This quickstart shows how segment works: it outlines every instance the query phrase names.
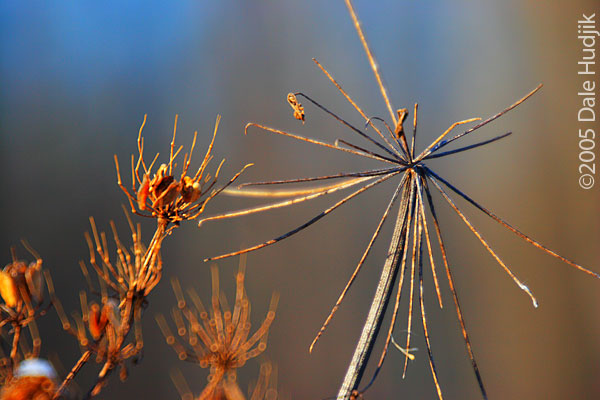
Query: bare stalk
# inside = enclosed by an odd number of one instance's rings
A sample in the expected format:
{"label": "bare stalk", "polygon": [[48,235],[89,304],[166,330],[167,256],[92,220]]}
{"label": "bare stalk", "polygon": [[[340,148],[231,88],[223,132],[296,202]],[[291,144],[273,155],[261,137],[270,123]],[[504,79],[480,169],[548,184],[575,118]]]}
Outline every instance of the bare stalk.
{"label": "bare stalk", "polygon": [[70,382],[77,374],[82,367],[86,364],[92,354],[92,350],[86,350],[82,355],[75,365],[73,367],[58,389],[54,395],[53,400],[60,398],[61,394],[63,393],[67,386]]}
{"label": "bare stalk", "polygon": [[366,320],[353,356],[337,396],[337,400],[349,399],[353,391],[357,390],[366,367],[382,323],[399,267],[404,249],[405,244],[409,207],[413,194],[413,187],[410,180],[415,178],[409,177],[408,184],[412,190],[403,190],[399,211],[388,252],[377,288]]}
{"label": "bare stalk", "polygon": [[17,358],[19,343],[21,331],[21,325],[15,325],[14,328],[14,333],[12,346],[10,355],[10,359],[12,364],[12,369],[13,371],[17,363]]}

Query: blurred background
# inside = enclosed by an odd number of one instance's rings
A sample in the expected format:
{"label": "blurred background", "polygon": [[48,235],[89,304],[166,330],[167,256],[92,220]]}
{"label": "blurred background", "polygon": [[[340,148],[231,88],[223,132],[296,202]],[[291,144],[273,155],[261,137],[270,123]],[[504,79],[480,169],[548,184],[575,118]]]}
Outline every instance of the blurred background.
{"label": "blurred background", "polygon": [[[136,148],[137,132],[145,113],[147,154],[168,151],[175,114],[179,114],[178,142],[188,147],[196,129],[200,134],[196,162],[208,144],[217,113],[223,116],[215,147],[213,168],[226,157],[222,177],[231,176],[249,161],[256,164],[242,176],[244,181],[291,178],[376,168],[379,164],[256,130],[244,137],[243,126],[250,120],[330,142],[340,137],[362,144],[352,133],[304,101],[306,124],[295,121],[285,99],[288,92],[301,90],[359,127],[361,118],[310,59],[315,56],[369,115],[388,115],[343,1],[224,1],[152,5],[142,1],[89,3],[55,2],[24,6],[16,2],[0,2],[0,112],[1,212],[0,239],[4,263],[10,262],[9,246],[16,246],[23,259],[29,257],[18,241],[25,237],[41,255],[56,281],[57,291],[67,310],[78,310],[78,292],[86,286],[77,263],[90,257],[83,236],[93,215],[103,231],[114,218],[125,241],[129,234],[120,206],[127,201],[116,184],[113,153],[125,161]],[[559,253],[599,272],[600,219],[599,184],[587,192],[578,185],[578,107],[580,43],[577,39],[577,19],[598,9],[595,1],[555,2],[544,7],[535,2],[433,2],[426,5],[409,2],[355,1],[367,37],[378,60],[394,106],[411,108],[419,102],[419,149],[457,120],[494,114],[544,82],[544,88],[526,103],[464,140],[465,144],[510,131],[515,134],[489,146],[429,163],[436,171],[487,207]],[[438,195],[434,196],[473,347],[490,399],[594,399],[600,397],[600,282],[535,249],[457,198],[459,205],[518,276],[531,288],[541,304],[537,310]],[[256,327],[263,319],[273,290],[282,294],[265,355],[251,361],[238,373],[242,388],[258,377],[259,363],[269,360],[278,367],[277,387],[283,399],[322,399],[336,394],[368,310],[393,225],[389,222],[357,282],[312,355],[307,349],[361,256],[397,182],[389,182],[366,193],[290,239],[249,255],[246,283]],[[270,239],[299,225],[341,197],[340,193],[289,209],[203,225],[185,224],[164,242],[164,280],[152,294],[144,321],[145,357],[123,385],[115,376],[100,398],[179,398],[168,374],[178,367],[196,394],[205,386],[207,371],[179,361],[160,333],[153,316],[176,305],[168,279],[177,275],[185,287],[193,286],[205,301],[210,301],[210,267],[202,259]],[[438,308],[430,272],[425,268],[426,303],[432,346],[445,399],[480,399],[444,273],[439,271],[445,308]],[[392,349],[379,377],[365,398],[436,398],[419,319],[415,313],[413,343],[419,350],[402,380],[403,355]],[[40,321],[44,355],[59,356],[64,374],[80,355],[76,340],[63,332],[53,311]],[[223,196],[209,204],[205,216],[265,202]],[[232,298],[237,258],[219,262],[222,286]],[[76,380],[86,391],[98,368],[91,363]],[[404,340],[408,306],[404,298],[395,334]],[[154,225],[142,220],[148,241]]]}

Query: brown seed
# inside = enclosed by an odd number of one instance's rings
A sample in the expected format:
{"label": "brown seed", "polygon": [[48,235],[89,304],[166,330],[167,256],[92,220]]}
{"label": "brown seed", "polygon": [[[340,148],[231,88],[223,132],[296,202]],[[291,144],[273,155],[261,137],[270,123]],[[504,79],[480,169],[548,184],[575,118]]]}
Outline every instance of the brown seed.
{"label": "brown seed", "polygon": [[304,108],[293,93],[289,93],[287,96],[287,100],[290,105],[294,111],[294,118],[300,120],[304,123],[305,119]]}
{"label": "brown seed", "polygon": [[99,304],[93,303],[90,307],[88,327],[92,337],[96,340],[101,337],[108,321],[108,318],[106,306],[104,306],[101,313]]}

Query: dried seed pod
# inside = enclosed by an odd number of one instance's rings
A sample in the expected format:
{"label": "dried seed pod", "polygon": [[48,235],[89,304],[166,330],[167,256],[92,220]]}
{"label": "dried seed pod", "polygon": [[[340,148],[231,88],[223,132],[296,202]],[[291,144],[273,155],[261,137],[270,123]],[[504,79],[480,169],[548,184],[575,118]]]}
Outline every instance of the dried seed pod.
{"label": "dried seed pod", "polygon": [[166,176],[162,177],[156,181],[156,184],[151,187],[150,190],[156,197],[160,197],[163,193],[163,192],[169,188],[174,181],[174,180],[173,176],[168,175],[170,176]]}
{"label": "dried seed pod", "polygon": [[407,108],[397,109],[398,121],[394,132],[397,138],[400,138],[402,134],[403,136],[404,134],[403,123],[408,115],[409,114]]}
{"label": "dried seed pod", "polygon": [[184,203],[192,203],[196,201],[200,196],[200,186],[199,182],[195,182],[191,177],[185,176],[182,181],[181,193]]}
{"label": "dried seed pod", "polygon": [[100,307],[97,303],[93,303],[90,307],[89,315],[88,328],[92,336],[95,340],[99,339],[102,335],[106,327],[108,320],[108,310],[106,304],[100,311]]}
{"label": "dried seed pod", "polygon": [[145,175],[141,185],[137,193],[137,200],[138,206],[140,210],[145,210],[146,208],[146,203],[149,193],[149,187],[150,183],[147,175]]}
{"label": "dried seed pod", "polygon": [[299,120],[300,120],[304,123],[305,119],[304,108],[293,93],[289,93],[287,96],[287,100],[290,105],[294,111],[293,117]]}
{"label": "dried seed pod", "polygon": [[14,280],[9,272],[7,272],[5,267],[6,270],[0,271],[0,293],[6,305],[10,308],[14,308],[20,298],[18,294],[17,286]]}
{"label": "dried seed pod", "polygon": [[173,179],[173,177],[168,177],[164,178],[171,178],[171,182],[167,188],[161,193],[158,204],[160,207],[165,206],[173,202],[177,197],[180,193],[180,183]]}

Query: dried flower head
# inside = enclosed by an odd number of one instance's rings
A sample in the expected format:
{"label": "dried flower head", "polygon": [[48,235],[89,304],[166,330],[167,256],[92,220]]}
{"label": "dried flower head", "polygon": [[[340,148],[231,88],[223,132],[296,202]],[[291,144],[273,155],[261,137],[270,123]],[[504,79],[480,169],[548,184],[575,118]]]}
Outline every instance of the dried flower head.
{"label": "dried flower head", "polygon": [[[144,347],[141,326],[141,315],[147,303],[146,298],[158,283],[162,275],[162,260],[160,254],[161,242],[167,234],[159,228],[147,248],[142,242],[140,224],[134,226],[127,211],[125,211],[132,238],[132,245],[129,249],[120,241],[114,222],[110,222],[116,249],[116,258],[112,262],[106,234],[98,231],[94,219],[90,218],[92,235],[86,232],[85,236],[89,249],[90,264],[96,273],[99,284],[99,290],[95,288],[85,263],[79,263],[88,284],[90,293],[99,300],[88,300],[88,292],[80,291],[81,314],[73,313],[71,318],[67,317],[55,295],[53,301],[65,330],[76,337],[83,350],[81,358],[61,385],[57,392],[61,393],[69,382],[93,354],[96,358],[96,362],[103,364],[97,383],[91,392],[93,396],[98,394],[112,370],[119,367],[121,380],[125,380],[128,374],[125,361],[139,355]],[[133,338],[127,339],[132,327],[135,333]]]}
{"label": "dried flower head", "polygon": [[160,223],[167,225],[171,223],[177,225],[182,221],[196,219],[203,211],[208,202],[238,178],[244,169],[253,164],[248,164],[232,177],[227,184],[220,188],[215,188],[219,172],[225,160],[221,161],[213,177],[205,170],[212,158],[211,154],[221,117],[217,116],[212,140],[201,164],[194,175],[188,175],[197,136],[196,132],[189,152],[184,155],[182,170],[178,177],[175,175],[176,159],[184,146],[180,146],[175,152],[175,140],[178,116],[176,114],[168,164],[163,162],[154,173],[153,168],[158,158],[158,153],[148,165],[143,157],[144,147],[144,140],[142,133],[146,120],[146,114],[138,134],[138,155],[136,163],[133,154],[131,158],[132,178],[132,187],[130,192],[122,183],[117,155],[114,156],[119,185],[129,200],[132,212],[141,216],[157,218]]}
{"label": "dried flower head", "polygon": [[4,307],[17,312],[24,309],[29,309],[29,311],[42,302],[43,298],[43,282],[42,259],[36,256],[37,260],[28,264],[24,261],[17,259],[13,249],[11,249],[13,254],[13,262],[7,265],[0,272],[0,294],[4,302]]}
{"label": "dried flower head", "polygon": [[[248,388],[248,393],[247,398],[242,392],[236,379],[225,379],[222,383],[212,394],[208,399],[215,400],[217,399],[222,400],[277,400],[278,394],[276,387],[277,383],[277,370],[269,361],[261,363],[259,374],[257,382],[251,382]],[[192,400],[196,398],[191,390],[185,378],[179,369],[172,369],[170,376],[178,391],[182,400]],[[196,397],[200,399],[202,395]]]}
{"label": "dried flower head", "polygon": [[194,307],[189,307],[177,279],[172,280],[173,288],[178,301],[177,307],[172,309],[172,316],[177,328],[177,334],[182,340],[175,338],[163,315],[157,315],[157,321],[168,343],[177,353],[180,359],[196,363],[203,368],[210,368],[209,382],[199,398],[204,399],[226,398],[230,399],[239,398],[225,393],[232,392],[238,368],[242,367],[246,361],[259,355],[266,349],[268,331],[274,318],[278,295],[274,294],[267,314],[261,326],[251,336],[250,311],[250,304],[244,288],[244,267],[242,262],[236,278],[236,297],[233,311],[229,309],[225,296],[220,292],[218,270],[216,266],[212,265],[212,309],[209,314],[204,307],[198,295],[192,289],[188,293]]}
{"label": "dried flower head", "polygon": [[[312,344],[310,350],[325,330],[364,264],[390,213],[398,201],[396,222],[376,291],[355,351],[337,396],[338,400],[356,397],[367,388],[357,391],[383,322],[383,316],[389,304],[394,303],[391,322],[377,368],[368,387],[373,382],[383,363],[391,340],[405,282],[408,286],[408,332],[406,340],[404,371],[411,356],[410,351],[413,309],[413,303],[418,303],[432,376],[440,399],[442,395],[431,349],[423,297],[423,263],[429,261],[440,308],[442,303],[434,256],[434,244],[432,238],[437,241],[466,347],[483,398],[488,398],[472,349],[456,291],[430,189],[434,187],[519,289],[523,291],[537,308],[537,300],[529,289],[497,254],[450,197],[450,191],[462,198],[481,212],[538,249],[595,278],[600,278],[599,274],[563,257],[520,231],[461,191],[427,166],[428,160],[444,157],[483,146],[507,137],[511,132],[456,149],[441,151],[447,146],[497,119],[521,104],[540,89],[541,84],[511,105],[486,119],[472,118],[454,123],[421,151],[416,151],[417,117],[417,103],[414,107],[412,140],[409,144],[403,124],[408,115],[407,109],[393,107],[383,83],[379,68],[366,40],[351,0],[345,0],[346,4],[386,106],[390,118],[370,117],[362,110],[323,66],[313,58],[315,63],[364,120],[364,128],[355,126],[302,92],[294,93],[292,107],[299,104],[296,97],[301,97],[342,124],[355,134],[368,141],[370,148],[340,139],[330,143],[255,123],[248,123],[245,129],[255,128],[381,163],[379,168],[353,172],[343,172],[322,176],[240,184],[238,195],[257,196],[261,190],[251,190],[244,194],[243,186],[276,185],[326,181],[335,183],[307,189],[282,191],[261,191],[265,196],[287,195],[290,199],[249,209],[203,218],[200,222],[241,216],[296,204],[358,185],[361,186],[301,225],[276,237],[248,248],[208,259],[213,260],[246,253],[277,243],[312,225],[355,197],[388,180],[396,178],[396,187],[361,258]],[[448,135],[458,127],[475,121],[479,122],[452,137]],[[391,295],[397,283],[395,300]]]}

